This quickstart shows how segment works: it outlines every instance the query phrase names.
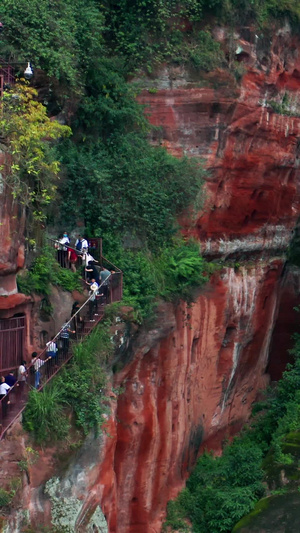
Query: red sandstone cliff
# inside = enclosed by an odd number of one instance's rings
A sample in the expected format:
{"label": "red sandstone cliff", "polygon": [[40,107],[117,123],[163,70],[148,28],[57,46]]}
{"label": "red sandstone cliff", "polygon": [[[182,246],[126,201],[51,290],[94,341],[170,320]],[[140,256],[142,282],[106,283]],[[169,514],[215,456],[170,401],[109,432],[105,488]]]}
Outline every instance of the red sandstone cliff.
{"label": "red sandstone cliff", "polygon": [[[0,165],[1,169],[0,180],[0,276],[0,299],[2,295],[7,298],[17,294],[16,277],[16,272],[24,266],[24,240],[25,218],[25,209],[11,195],[10,190],[5,181],[6,168],[8,163],[8,157],[4,147],[0,148]],[[2,306],[0,301],[0,309],[4,307],[4,303]]]}
{"label": "red sandstone cliff", "polygon": [[[230,260],[201,292],[192,307],[182,304],[176,308],[166,305],[161,308],[156,328],[148,332],[142,332],[133,340],[131,354],[122,371],[115,376],[115,385],[125,387],[115,404],[103,445],[94,451],[90,460],[88,449],[77,483],[71,482],[72,493],[83,502],[76,519],[76,531],[86,531],[87,517],[100,504],[106,517],[110,533],[158,533],[168,500],[176,495],[181,487],[200,450],[206,447],[219,451],[223,439],[235,433],[247,419],[254,399],[268,379],[266,372],[271,338],[281,296],[291,293],[290,277],[282,278],[285,252],[299,213],[299,172],[298,168],[300,119],[295,116],[279,115],[273,112],[267,101],[279,100],[287,91],[296,114],[297,92],[300,87],[300,43],[284,31],[274,37],[272,44],[259,43],[253,33],[248,40],[238,40],[244,48],[245,73],[239,86],[230,73],[218,73],[210,79],[215,88],[201,86],[180,69],[164,70],[155,81],[156,92],[144,91],[139,100],[148,106],[152,123],[162,127],[162,142],[171,152],[205,159],[208,170],[206,181],[206,202],[194,225],[187,219],[183,221],[185,232],[198,238],[206,255]],[[46,478],[34,476],[27,493],[27,502],[34,524],[48,507],[40,485]],[[73,464],[73,472],[62,474],[61,495],[77,467]],[[226,45],[226,32],[218,30],[218,38]]]}
{"label": "red sandstone cliff", "polygon": [[[284,31],[277,34],[270,45],[258,46],[255,36],[249,42],[239,41],[247,52],[244,56],[246,72],[239,87],[230,75],[222,73],[216,75],[215,81],[219,88],[198,87],[179,70],[165,71],[154,82],[157,91],[143,92],[139,100],[147,106],[151,122],[162,127],[162,142],[171,152],[205,159],[208,170],[206,181],[206,202],[194,225],[188,220],[183,221],[186,233],[194,235],[200,240],[203,252],[208,256],[228,258],[241,264],[226,268],[214,277],[190,309],[183,305],[163,315],[168,326],[161,336],[150,332],[142,345],[136,345],[134,358],[116,378],[116,383],[125,385],[125,392],[119,399],[115,419],[115,448],[109,443],[109,461],[100,465],[98,488],[105,477],[107,485],[100,490],[102,507],[107,516],[110,532],[126,533],[159,532],[167,501],[182,487],[188,471],[195,462],[200,446],[219,450],[223,438],[236,432],[248,418],[254,397],[267,381],[266,369],[282,279],[283,253],[289,244],[299,213],[299,148],[300,118],[296,117],[298,107],[297,92],[300,88],[300,43]],[[275,114],[267,101],[280,101],[286,91],[291,103],[291,116]],[[286,277],[283,294],[290,292]],[[224,32],[219,32],[220,40],[226,41]]]}

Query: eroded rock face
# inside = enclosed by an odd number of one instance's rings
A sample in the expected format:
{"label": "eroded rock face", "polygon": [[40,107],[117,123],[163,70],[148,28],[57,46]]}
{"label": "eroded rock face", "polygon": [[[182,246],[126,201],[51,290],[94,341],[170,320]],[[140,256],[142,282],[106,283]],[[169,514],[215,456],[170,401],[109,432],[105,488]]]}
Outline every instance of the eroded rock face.
{"label": "eroded rock face", "polygon": [[272,337],[272,341],[270,347],[269,361],[267,371],[272,381],[276,381],[281,378],[287,363],[293,361],[293,357],[289,352],[292,348],[294,344],[293,335],[300,332],[299,319],[300,293],[300,268],[293,265],[290,265],[285,268],[280,286],[279,303],[277,316]]}
{"label": "eroded rock face", "polygon": [[[167,500],[177,494],[201,449],[210,448],[219,451],[223,440],[240,429],[248,417],[257,393],[269,381],[266,372],[271,337],[281,297],[292,292],[293,277],[284,280],[285,290],[281,290],[284,253],[290,241],[299,214],[299,142],[300,124],[297,92],[300,88],[300,43],[289,35],[286,29],[265,42],[240,40],[245,53],[245,74],[239,87],[229,75],[220,73],[215,79],[215,88],[200,87],[179,69],[171,73],[166,70],[151,85],[158,90],[142,93],[140,101],[147,106],[152,123],[162,127],[161,142],[174,155],[186,154],[206,161],[206,199],[194,225],[188,217],[182,221],[186,234],[198,238],[207,257],[231,260],[233,265],[216,274],[190,309],[183,305],[165,315],[170,328],[159,338],[142,346],[136,345],[133,358],[116,378],[116,383],[125,386],[125,392],[119,399],[115,421],[116,431],[115,450],[109,471],[101,465],[99,478],[111,479],[110,502],[103,497],[110,532],[138,533],[142,530],[151,533],[160,531]],[[283,116],[274,112],[268,101],[281,102],[286,91],[290,103]]]}
{"label": "eroded rock face", "polygon": [[201,450],[205,448],[220,451],[223,439],[236,433],[247,419],[258,390],[265,387],[268,379],[265,373],[277,299],[277,289],[282,267],[280,259],[269,263],[240,268],[236,273],[233,268],[226,268],[214,276],[209,286],[204,288],[194,305],[190,307],[184,304],[174,309],[171,304],[163,310],[167,318],[168,332],[160,321],[154,330],[136,340],[133,347],[134,359],[118,374],[115,385],[123,386],[125,391],[119,398],[115,417],[116,431],[113,461],[106,465],[105,471],[100,467],[99,484],[103,476],[111,480],[111,491],[112,505],[107,505],[107,497],[103,502],[108,510],[107,519],[111,532],[159,532],[167,501],[176,495]]}
{"label": "eroded rock face", "polygon": [[86,520],[101,506],[110,533],[130,532],[160,532],[167,501],[178,493],[201,451],[206,448],[221,452],[222,440],[235,434],[247,419],[258,390],[265,388],[269,377],[265,374],[283,264],[281,258],[237,268],[225,267],[219,270],[199,294],[194,305],[165,303],[160,305],[156,322],[151,329],[131,334],[129,340],[122,334],[126,350],[119,349],[118,367],[124,366],[116,375],[114,385],[124,391],[116,398],[112,394],[110,418],[105,426],[103,437],[98,439],[89,438],[68,467],[66,472],[55,469],[53,458],[57,453],[50,449],[40,453],[39,461],[30,469],[30,484],[27,491],[30,520],[33,525],[54,523],[58,526],[64,523],[65,517],[59,501],[66,502],[66,514],[74,510],[73,532],[88,532],[93,520]]}
{"label": "eroded rock face", "polygon": [[[161,141],[175,156],[185,154],[205,160],[207,167],[205,204],[194,224],[188,216],[182,221],[185,233],[197,237],[207,258],[216,257],[232,261],[214,275],[209,284],[204,287],[192,307],[182,304],[175,308],[170,304],[164,306],[155,328],[134,338],[123,357],[124,368],[115,377],[114,385],[124,387],[124,393],[119,396],[107,426],[108,432],[104,439],[97,461],[86,462],[82,488],[77,493],[82,501],[82,517],[101,505],[110,533],[160,533],[167,501],[178,493],[201,450],[208,448],[219,452],[224,438],[235,434],[247,420],[257,393],[268,382],[267,367],[270,343],[281,296],[298,293],[292,287],[296,278],[282,276],[285,260],[283,254],[290,240],[299,213],[299,143],[300,121],[298,114],[297,92],[300,88],[300,43],[285,30],[263,41],[253,35],[240,35],[238,43],[243,52],[245,73],[239,86],[231,74],[221,72],[206,79],[206,83],[213,80],[213,86],[200,87],[199,79],[189,78],[182,69],[164,70],[152,84],[156,91],[144,91],[139,100],[148,107],[152,124],[162,126]],[[289,116],[276,114],[267,102],[272,100],[280,103],[286,91],[289,98]],[[43,505],[42,499],[36,501],[31,492],[31,513],[33,517]],[[217,36],[226,46],[226,30],[218,29]],[[76,527],[85,532],[85,524],[78,521]]]}
{"label": "eroded rock face", "polygon": [[[299,163],[300,105],[298,93],[300,86],[300,68],[299,41],[280,33],[272,41],[270,36],[264,55],[253,33],[253,43],[249,43],[249,60],[244,63],[245,74],[239,87],[229,74],[214,74],[214,88],[196,86],[186,75],[184,83],[182,71],[163,71],[163,80],[169,76],[169,88],[158,79],[156,93],[144,91],[139,100],[146,106],[153,124],[161,127],[161,142],[174,155],[186,155],[206,160],[206,202],[194,225],[188,220],[184,221],[186,233],[194,235],[201,241],[203,253],[228,257],[234,254],[260,254],[286,250],[299,212]],[[282,107],[286,114],[280,115],[273,111],[270,103],[281,103],[284,97],[288,103]]]}
{"label": "eroded rock face", "polygon": [[0,178],[0,272],[0,296],[9,296],[17,293],[16,278],[16,272],[24,266],[24,239],[25,217],[25,208],[11,195],[10,190],[6,184],[5,179],[5,173],[8,162],[8,155],[0,146],[0,165],[1,169]]}

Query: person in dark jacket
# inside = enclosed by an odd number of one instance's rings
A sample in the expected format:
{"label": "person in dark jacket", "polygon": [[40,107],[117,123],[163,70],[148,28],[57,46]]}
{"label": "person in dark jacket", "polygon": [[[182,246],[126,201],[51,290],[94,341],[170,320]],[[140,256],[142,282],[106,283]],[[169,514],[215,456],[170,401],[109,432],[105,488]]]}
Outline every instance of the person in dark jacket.
{"label": "person in dark jacket", "polygon": [[5,383],[7,383],[10,387],[14,387],[12,386],[17,382],[17,378],[15,377],[13,372],[8,372],[10,373],[6,376],[5,377]]}
{"label": "person in dark jacket", "polygon": [[71,312],[71,319],[75,314],[77,315],[73,318],[72,325],[74,330],[77,336],[78,330],[82,324],[82,317],[80,316],[80,312],[78,312],[81,306],[78,301],[75,301],[73,304]]}

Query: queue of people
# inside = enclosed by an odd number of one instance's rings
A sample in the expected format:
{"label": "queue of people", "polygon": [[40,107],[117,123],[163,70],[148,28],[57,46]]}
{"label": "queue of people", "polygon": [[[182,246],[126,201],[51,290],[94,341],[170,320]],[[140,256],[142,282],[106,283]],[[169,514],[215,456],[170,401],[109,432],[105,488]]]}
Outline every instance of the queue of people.
{"label": "queue of people", "polygon": [[93,257],[89,252],[89,248],[88,241],[80,235],[78,235],[76,240],[72,244],[68,234],[65,230],[61,236],[55,242],[55,247],[57,250],[57,258],[59,263],[61,267],[66,268],[70,268],[74,273],[76,270],[76,264],[79,263],[86,267],[90,261],[96,261]]}
{"label": "queue of people", "polygon": [[58,261],[63,268],[70,268],[74,273],[76,270],[76,263],[81,262],[83,270],[83,278],[90,287],[95,282],[99,287],[102,283],[101,294],[95,293],[95,299],[90,300],[95,302],[95,307],[97,304],[97,296],[104,296],[105,302],[109,302],[109,295],[111,275],[115,273],[114,271],[110,271],[106,268],[100,266],[98,261],[90,254],[89,250],[88,241],[79,234],[74,244],[75,248],[70,246],[71,242],[67,232],[64,232],[60,239],[56,243],[58,255],[57,254]]}
{"label": "queue of people", "polygon": [[75,301],[72,307],[70,319],[66,318],[65,322],[60,331],[60,335],[46,343],[44,355],[32,352],[30,364],[22,360],[15,375],[12,371],[5,376],[0,376],[0,416],[2,410],[2,421],[7,415],[8,407],[14,397],[9,393],[13,390],[17,399],[19,393],[22,398],[22,392],[26,385],[39,389],[43,378],[49,379],[59,367],[62,361],[67,359],[70,347],[70,335],[77,337],[84,334],[85,321],[94,322],[98,314],[98,306],[110,302],[110,283],[115,272],[99,265],[99,263],[89,252],[87,240],[79,235],[75,242],[75,249],[70,247],[70,240],[66,231],[56,243],[58,263],[65,268],[70,267],[73,271],[77,270],[75,264],[80,260],[82,264],[84,280],[89,289],[88,308],[87,316],[81,316],[81,307],[78,301]]}

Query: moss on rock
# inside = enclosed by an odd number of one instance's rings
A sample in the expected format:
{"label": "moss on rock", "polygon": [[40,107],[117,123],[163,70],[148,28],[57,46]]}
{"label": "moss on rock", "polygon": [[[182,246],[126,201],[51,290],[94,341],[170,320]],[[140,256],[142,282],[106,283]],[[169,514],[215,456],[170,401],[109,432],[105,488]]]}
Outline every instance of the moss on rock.
{"label": "moss on rock", "polygon": [[[62,533],[75,533],[76,529],[76,522],[82,508],[82,502],[71,493],[71,482],[64,482],[63,487],[59,478],[53,477],[45,484],[45,492],[50,498],[51,503],[52,525]],[[90,518],[88,527],[86,528],[87,533],[93,533],[94,529],[93,526],[96,526],[101,532],[106,533],[108,532],[107,523],[100,507],[97,507]]]}

